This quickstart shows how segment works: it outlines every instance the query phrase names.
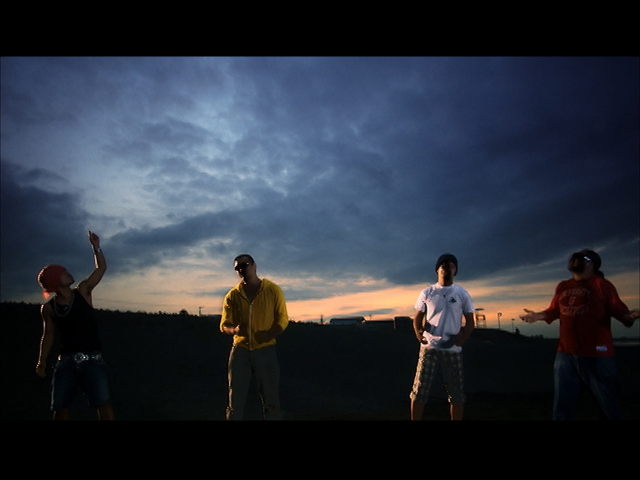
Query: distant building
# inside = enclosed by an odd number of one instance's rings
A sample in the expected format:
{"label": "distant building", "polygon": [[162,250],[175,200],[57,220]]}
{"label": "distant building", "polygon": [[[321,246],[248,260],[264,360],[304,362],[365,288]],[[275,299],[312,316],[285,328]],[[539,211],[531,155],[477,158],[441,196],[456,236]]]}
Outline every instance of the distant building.
{"label": "distant building", "polygon": [[360,324],[365,321],[364,317],[342,317],[340,318],[332,318],[330,321],[330,325],[337,326],[355,326]]}
{"label": "distant building", "polygon": [[364,321],[361,325],[365,327],[376,328],[385,328],[395,330],[411,330],[413,323],[413,318],[406,316],[396,316],[392,318],[384,318],[372,320]]}
{"label": "distant building", "polygon": [[394,329],[397,330],[412,330],[413,328],[413,320],[411,317],[407,316],[395,316],[394,319]]}
{"label": "distant building", "polygon": [[362,326],[372,328],[382,328],[395,329],[395,322],[393,318],[379,318],[381,319],[369,320],[365,320],[362,324]]}

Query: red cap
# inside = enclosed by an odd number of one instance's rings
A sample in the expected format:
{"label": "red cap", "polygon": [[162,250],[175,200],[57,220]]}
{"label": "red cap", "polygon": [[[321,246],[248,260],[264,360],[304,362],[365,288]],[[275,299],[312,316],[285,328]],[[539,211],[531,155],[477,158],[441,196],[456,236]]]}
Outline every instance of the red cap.
{"label": "red cap", "polygon": [[48,265],[41,270],[38,275],[38,282],[43,289],[43,297],[46,302],[50,300],[60,286],[62,273],[67,269],[63,266],[53,264],[55,265]]}

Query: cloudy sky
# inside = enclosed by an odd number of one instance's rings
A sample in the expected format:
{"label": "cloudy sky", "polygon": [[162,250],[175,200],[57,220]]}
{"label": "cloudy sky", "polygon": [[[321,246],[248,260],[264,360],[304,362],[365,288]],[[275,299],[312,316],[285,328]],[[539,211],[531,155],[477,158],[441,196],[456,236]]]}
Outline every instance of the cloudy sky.
{"label": "cloudy sky", "polygon": [[[233,256],[247,251],[255,257],[259,275],[277,281],[285,291],[291,318],[302,322],[355,314],[375,319],[411,314],[420,289],[436,281],[434,262],[441,253],[452,252],[460,259],[456,281],[469,290],[490,325],[510,329],[522,308],[546,309],[556,284],[569,276],[565,266],[571,252],[589,246],[603,257],[603,269],[630,308],[639,308],[639,58],[488,58],[484,57],[370,58],[160,58],[38,58],[2,57],[1,74],[1,301],[41,301],[36,275],[46,263],[63,263],[79,281],[91,271],[93,262],[86,230],[99,234],[109,269],[93,297],[98,308],[154,312],[219,313],[223,294],[238,281],[232,269]],[[534,330],[519,321],[515,324],[524,334]],[[557,323],[544,331],[552,337]]]}

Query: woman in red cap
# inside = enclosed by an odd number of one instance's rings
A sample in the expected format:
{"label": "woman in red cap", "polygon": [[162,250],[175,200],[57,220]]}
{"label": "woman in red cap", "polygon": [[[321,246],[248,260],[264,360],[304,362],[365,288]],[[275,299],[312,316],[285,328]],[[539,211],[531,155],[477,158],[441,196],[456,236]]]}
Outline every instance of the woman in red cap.
{"label": "woman in red cap", "polygon": [[89,230],[89,239],[94,255],[95,268],[88,277],[80,282],[73,289],[74,277],[61,265],[48,265],[39,272],[38,281],[43,289],[44,302],[41,309],[43,321],[43,332],[36,372],[42,378],[46,378],[46,362],[51,350],[55,334],[59,333],[60,343],[60,353],[54,370],[52,382],[51,407],[54,420],[67,420],[78,389],[83,391],[89,403],[96,408],[99,420],[113,420],[114,414],[110,400],[105,363],[101,351],[101,346],[92,299],[92,291],[101,280],[107,268],[105,258],[100,246],[100,238]]}

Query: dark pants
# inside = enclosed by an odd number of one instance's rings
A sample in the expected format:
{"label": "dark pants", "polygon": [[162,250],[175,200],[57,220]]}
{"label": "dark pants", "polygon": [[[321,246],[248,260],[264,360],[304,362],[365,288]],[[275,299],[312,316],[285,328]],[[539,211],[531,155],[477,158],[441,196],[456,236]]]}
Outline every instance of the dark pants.
{"label": "dark pants", "polygon": [[622,420],[622,414],[619,396],[619,385],[615,357],[583,357],[571,355],[561,352],[557,352],[554,364],[554,385],[555,389],[553,415],[553,420],[573,420],[579,397],[586,388],[590,391],[597,403],[604,418],[608,420]]}

